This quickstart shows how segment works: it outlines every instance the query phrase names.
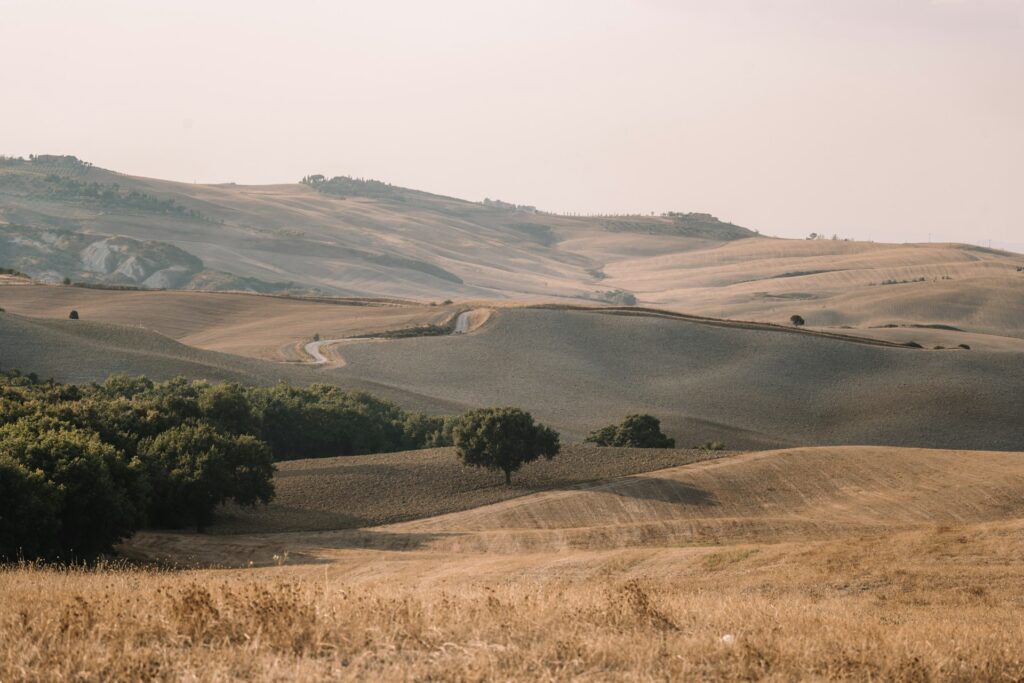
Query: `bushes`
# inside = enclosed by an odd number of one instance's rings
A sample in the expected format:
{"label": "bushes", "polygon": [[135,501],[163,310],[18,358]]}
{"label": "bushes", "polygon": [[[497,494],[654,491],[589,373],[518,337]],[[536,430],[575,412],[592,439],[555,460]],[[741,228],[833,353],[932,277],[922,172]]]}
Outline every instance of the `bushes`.
{"label": "bushes", "polygon": [[805,321],[803,317],[799,315],[795,314],[790,317],[790,321],[793,326],[799,327],[805,325]]}
{"label": "bushes", "polygon": [[6,461],[5,474],[18,502],[4,499],[0,503],[0,525],[24,529],[17,520],[27,514],[22,508],[34,509],[39,516],[40,527],[33,518],[28,519],[33,538],[12,533],[9,546],[0,546],[0,557],[9,560],[22,553],[26,558],[62,556],[87,559],[111,550],[114,544],[132,534],[144,521],[148,491],[141,463],[101,440],[98,435],[45,416],[36,415],[24,418],[0,428],[0,456]]}
{"label": "bushes", "polygon": [[158,526],[179,527],[185,523],[194,524],[199,532],[211,522],[217,506],[229,500],[245,506],[269,502],[273,497],[272,477],[274,470],[272,455],[266,444],[249,435],[236,436],[226,435],[205,423],[180,425],[140,444],[140,452],[148,470],[152,489],[149,516],[150,522]]}
{"label": "bushes", "polygon": [[[81,387],[39,382],[34,378],[0,374],[0,560],[35,559],[91,560],[147,524],[172,527],[208,524],[216,506],[228,499],[245,505],[271,500],[273,465],[270,449],[254,436],[231,433],[240,426],[236,399],[239,386],[214,386],[177,380],[157,386],[144,378],[110,377],[104,384]],[[204,410],[219,422],[205,420]]]}
{"label": "bushes", "polygon": [[144,525],[174,528],[209,525],[217,505],[229,500],[246,506],[267,502],[273,497],[273,459],[371,453],[451,445],[456,418],[408,414],[391,403],[360,392],[346,392],[326,384],[299,388],[283,384],[263,389],[233,383],[212,385],[180,378],[157,384],[143,377],[112,375],[104,383],[82,386],[42,383],[35,377],[0,373],[0,560],[42,558],[89,559],[103,553]]}
{"label": "bushes", "polygon": [[609,425],[591,433],[585,441],[600,446],[628,447],[641,448],[675,448],[675,441],[662,433],[660,427],[660,420],[648,414],[629,415],[618,425]]}

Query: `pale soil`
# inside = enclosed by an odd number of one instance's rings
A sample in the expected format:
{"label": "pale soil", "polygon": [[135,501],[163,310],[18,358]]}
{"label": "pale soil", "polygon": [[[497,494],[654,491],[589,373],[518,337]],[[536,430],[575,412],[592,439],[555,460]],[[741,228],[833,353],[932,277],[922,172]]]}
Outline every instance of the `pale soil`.
{"label": "pale soil", "polygon": [[1020,387],[1024,385],[1024,364],[1019,353],[917,349],[876,346],[784,330],[643,316],[626,316],[576,310],[502,309],[477,333],[463,337],[404,339],[378,344],[355,342],[344,347],[345,367],[334,374],[341,380],[358,379],[378,385],[378,392],[399,398],[403,391],[469,406],[506,404],[526,407],[538,418],[576,439],[631,412],[651,413],[662,420],[668,434],[687,447],[713,438],[737,449],[849,443],[1024,450],[1024,434],[1016,426],[1021,420]]}
{"label": "pale soil", "polygon": [[356,300],[336,300],[330,303],[250,294],[168,291],[121,291],[37,285],[0,290],[0,305],[9,312],[34,317],[66,319],[71,309],[77,310],[84,321],[140,327],[166,336],[196,348],[270,360],[303,360],[293,347],[319,334],[324,339],[347,337],[443,322],[453,315],[453,307],[435,307],[412,303],[375,303]]}

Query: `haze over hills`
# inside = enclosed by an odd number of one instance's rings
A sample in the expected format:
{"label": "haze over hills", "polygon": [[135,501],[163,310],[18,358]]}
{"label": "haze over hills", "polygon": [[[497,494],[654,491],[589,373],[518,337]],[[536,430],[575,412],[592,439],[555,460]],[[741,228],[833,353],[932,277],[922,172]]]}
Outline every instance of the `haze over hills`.
{"label": "haze over hills", "polygon": [[607,217],[560,216],[495,200],[471,202],[368,181],[310,176],[301,183],[263,186],[199,185],[126,176],[66,157],[41,156],[30,160],[5,159],[0,164],[0,266],[17,269],[43,281],[63,280],[162,288],[209,289],[402,298],[423,301],[457,299],[564,300],[569,299],[650,304],[704,315],[780,321],[797,312],[816,326],[862,326],[942,323],[986,334],[1018,336],[1021,332],[1024,256],[967,245],[935,244],[892,245],[834,240],[784,240],[765,237],[702,213]]}

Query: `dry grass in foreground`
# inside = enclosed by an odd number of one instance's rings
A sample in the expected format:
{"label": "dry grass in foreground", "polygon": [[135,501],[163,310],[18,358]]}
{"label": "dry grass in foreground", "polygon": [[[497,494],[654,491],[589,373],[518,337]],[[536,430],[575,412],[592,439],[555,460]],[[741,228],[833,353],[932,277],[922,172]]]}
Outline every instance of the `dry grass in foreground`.
{"label": "dry grass in foreground", "polygon": [[[262,570],[170,573],[140,570],[63,571],[23,568],[0,571],[5,607],[0,617],[0,680],[430,680],[820,680],[841,678],[914,681],[1022,680],[1024,625],[1020,619],[1024,581],[1018,568],[1024,556],[1024,524],[1018,523],[935,529],[882,538],[779,545],[622,551],[583,558],[588,579],[563,573],[557,557],[537,558],[531,569],[523,558],[510,558],[511,571],[499,578],[465,571],[439,580],[437,572],[469,559],[370,557],[361,572],[330,567],[287,567]],[[418,580],[371,577],[375,562],[400,564]]]}

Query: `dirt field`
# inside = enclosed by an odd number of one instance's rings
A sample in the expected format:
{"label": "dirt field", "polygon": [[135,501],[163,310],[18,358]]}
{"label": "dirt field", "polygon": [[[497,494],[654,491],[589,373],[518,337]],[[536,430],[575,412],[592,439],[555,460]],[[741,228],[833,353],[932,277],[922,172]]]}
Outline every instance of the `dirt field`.
{"label": "dirt field", "polygon": [[[262,569],[169,571],[105,569],[93,572],[16,568],[0,571],[5,610],[0,615],[0,680],[76,679],[313,680],[811,680],[1002,681],[1024,677],[1021,564],[1024,554],[1024,454],[839,448],[747,454],[614,480],[581,490],[540,493],[455,514],[361,531],[251,536],[248,543],[275,547]],[[244,557],[244,537],[178,535],[182,549],[228,551]],[[339,534],[362,535],[363,543],[339,544]],[[639,543],[634,530],[640,521],[648,527]],[[425,535],[416,546],[408,541],[413,532]]]}
{"label": "dirt field", "polygon": [[344,356],[345,367],[313,367],[202,350],[144,329],[120,327],[86,320],[70,321],[0,314],[0,365],[69,382],[101,381],[112,372],[129,372],[164,379],[177,376],[267,384],[283,380],[301,384],[321,382],[368,391],[412,410],[451,414],[482,406],[509,405],[525,408],[573,442],[633,411],[657,415],[680,445],[691,446],[713,438],[734,449],[760,449],[794,445],[863,444],[1020,450],[1024,447],[1024,433],[1020,429],[1019,387],[1024,385],[1024,364],[1015,352],[916,349],[868,344],[778,329],[645,316],[606,315],[596,311],[499,308],[483,327],[468,334],[347,343],[333,352]]}
{"label": "dirt field", "polygon": [[324,339],[347,337],[443,322],[451,317],[456,309],[452,307],[434,307],[412,303],[383,303],[338,299],[330,302],[233,293],[186,291],[118,291],[56,286],[35,285],[0,289],[0,304],[9,312],[32,317],[66,319],[71,309],[77,310],[84,321],[143,328],[196,348],[268,360],[305,361],[297,347],[317,334]]}

